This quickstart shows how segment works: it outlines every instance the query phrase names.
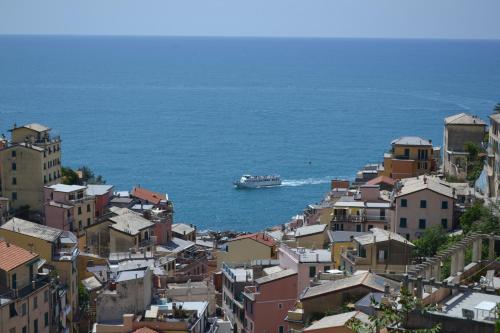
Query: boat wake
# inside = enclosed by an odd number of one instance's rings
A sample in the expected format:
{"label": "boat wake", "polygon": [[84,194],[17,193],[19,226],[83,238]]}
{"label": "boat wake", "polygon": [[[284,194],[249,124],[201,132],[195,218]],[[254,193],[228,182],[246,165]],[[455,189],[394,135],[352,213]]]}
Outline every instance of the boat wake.
{"label": "boat wake", "polygon": [[284,179],[282,182],[281,186],[284,187],[294,187],[310,185],[316,185],[328,183],[331,181],[332,177],[325,177],[323,178],[316,178],[296,179]]}

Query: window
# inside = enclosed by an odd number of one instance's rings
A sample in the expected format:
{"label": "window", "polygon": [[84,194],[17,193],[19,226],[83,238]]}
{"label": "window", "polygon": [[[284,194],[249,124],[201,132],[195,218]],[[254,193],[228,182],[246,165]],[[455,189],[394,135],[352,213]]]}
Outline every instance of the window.
{"label": "window", "polygon": [[49,292],[50,291],[46,290],[44,292],[44,301],[45,303],[48,302],[49,298]]}
{"label": "window", "polygon": [[324,266],[324,272],[326,272],[330,270],[330,266]]}
{"label": "window", "polygon": [[361,232],[361,225],[357,224],[359,225],[356,225],[356,230],[357,232]]}
{"label": "window", "polygon": [[407,218],[402,217],[401,219],[400,217],[400,225],[398,225],[402,228],[406,228],[407,226]]}
{"label": "window", "polygon": [[44,184],[48,183],[47,182],[47,178],[45,174],[44,176]]}
{"label": "window", "polygon": [[13,162],[11,166],[12,168],[12,170],[17,170],[17,166],[15,162]]}
{"label": "window", "polygon": [[409,240],[410,240],[410,234],[407,233],[406,235],[406,239]]}
{"label": "window", "polygon": [[81,207],[78,207],[78,215],[81,215],[82,214],[82,210]]}
{"label": "window", "polygon": [[446,217],[445,219],[441,219],[441,224],[442,228],[446,229],[444,230],[448,229],[448,225]]}
{"label": "window", "polygon": [[17,200],[17,192],[12,192],[12,200],[14,200],[12,201]]}
{"label": "window", "polygon": [[284,326],[279,326],[279,328],[278,333],[284,333]]}
{"label": "window", "polygon": [[36,309],[37,309],[38,305],[37,296],[35,296],[33,300],[33,308]]}
{"label": "window", "polygon": [[12,179],[12,185],[17,185],[17,179],[18,178],[14,177]]}
{"label": "window", "polygon": [[282,307],[282,303],[278,303],[278,308],[281,309],[282,309],[283,305]]}
{"label": "window", "polygon": [[15,316],[17,316],[17,312],[15,307],[15,303],[10,303],[9,306],[9,313],[11,318]]}
{"label": "window", "polygon": [[87,218],[87,225],[88,227],[91,223],[91,219],[89,218]]}
{"label": "window", "polygon": [[419,219],[419,229],[425,229],[426,227],[426,220],[424,219]]}
{"label": "window", "polygon": [[50,326],[49,325],[49,316],[48,312],[45,312],[44,317],[44,327]]}
{"label": "window", "polygon": [[314,266],[310,266],[309,269],[309,277],[311,278],[315,277],[316,273],[316,267]]}
{"label": "window", "polygon": [[87,212],[91,212],[91,208],[90,204],[87,204]]}
{"label": "window", "polygon": [[373,225],[368,225],[368,230],[372,229],[373,227]]}
{"label": "window", "polygon": [[404,155],[405,157],[409,157],[410,155],[410,149],[409,148],[405,148],[404,151]]}
{"label": "window", "polygon": [[11,156],[14,157],[16,157],[17,153],[16,154],[16,150],[12,150],[11,152]]}
{"label": "window", "polygon": [[27,309],[26,303],[23,303],[21,307],[21,315],[24,316],[26,315]]}
{"label": "window", "polygon": [[17,276],[14,272],[14,274],[12,274],[12,289],[17,289]]}
{"label": "window", "polygon": [[443,209],[448,209],[448,201],[442,201],[442,206],[441,204],[442,208]]}
{"label": "window", "polygon": [[22,333],[27,333],[27,326],[23,326],[22,331]]}
{"label": "window", "polygon": [[425,200],[421,200],[420,203],[420,208],[427,208],[427,201]]}
{"label": "window", "polygon": [[38,333],[38,319],[35,319],[33,323],[33,328],[34,328],[33,332],[36,333]]}
{"label": "window", "polygon": [[400,204],[401,207],[407,207],[407,199],[401,199]]}
{"label": "window", "polygon": [[81,219],[78,223],[79,229],[80,231],[82,228],[82,223]]}

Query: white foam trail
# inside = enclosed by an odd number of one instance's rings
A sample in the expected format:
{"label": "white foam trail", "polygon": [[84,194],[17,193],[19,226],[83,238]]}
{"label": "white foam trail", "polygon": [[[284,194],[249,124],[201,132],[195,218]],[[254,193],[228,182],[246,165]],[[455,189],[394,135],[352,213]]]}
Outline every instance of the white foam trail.
{"label": "white foam trail", "polygon": [[316,178],[296,179],[286,179],[282,181],[282,186],[295,187],[309,185],[315,185],[329,183],[333,178],[329,177],[326,177],[322,178]]}

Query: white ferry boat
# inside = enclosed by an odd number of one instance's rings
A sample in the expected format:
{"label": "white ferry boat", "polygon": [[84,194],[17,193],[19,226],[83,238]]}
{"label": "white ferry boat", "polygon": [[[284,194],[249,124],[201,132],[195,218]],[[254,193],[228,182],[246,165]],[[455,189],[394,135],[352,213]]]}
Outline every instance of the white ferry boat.
{"label": "white ferry boat", "polygon": [[254,176],[250,175],[243,175],[239,180],[234,182],[234,185],[238,188],[257,188],[264,187],[277,186],[281,185],[281,179],[279,175]]}

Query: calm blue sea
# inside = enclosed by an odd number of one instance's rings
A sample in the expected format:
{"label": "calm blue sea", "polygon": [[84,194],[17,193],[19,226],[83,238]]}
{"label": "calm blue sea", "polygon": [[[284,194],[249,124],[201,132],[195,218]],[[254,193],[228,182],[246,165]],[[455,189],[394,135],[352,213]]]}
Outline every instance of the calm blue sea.
{"label": "calm blue sea", "polygon": [[[500,42],[470,41],[307,39],[106,37],[22,37],[0,36],[0,130],[5,133],[15,123],[39,122],[47,125],[63,137],[63,164],[75,167],[87,164],[118,190],[129,189],[136,184],[169,194],[175,204],[177,221],[197,224],[199,228],[255,230],[285,222],[309,203],[317,202],[329,188],[328,180],[333,177],[353,177],[357,169],[366,163],[380,160],[392,139],[402,135],[418,135],[442,144],[443,116],[464,111],[486,117],[500,98]],[[231,182],[244,173],[260,174],[279,173],[286,182],[283,187],[258,190],[234,190]]]}

